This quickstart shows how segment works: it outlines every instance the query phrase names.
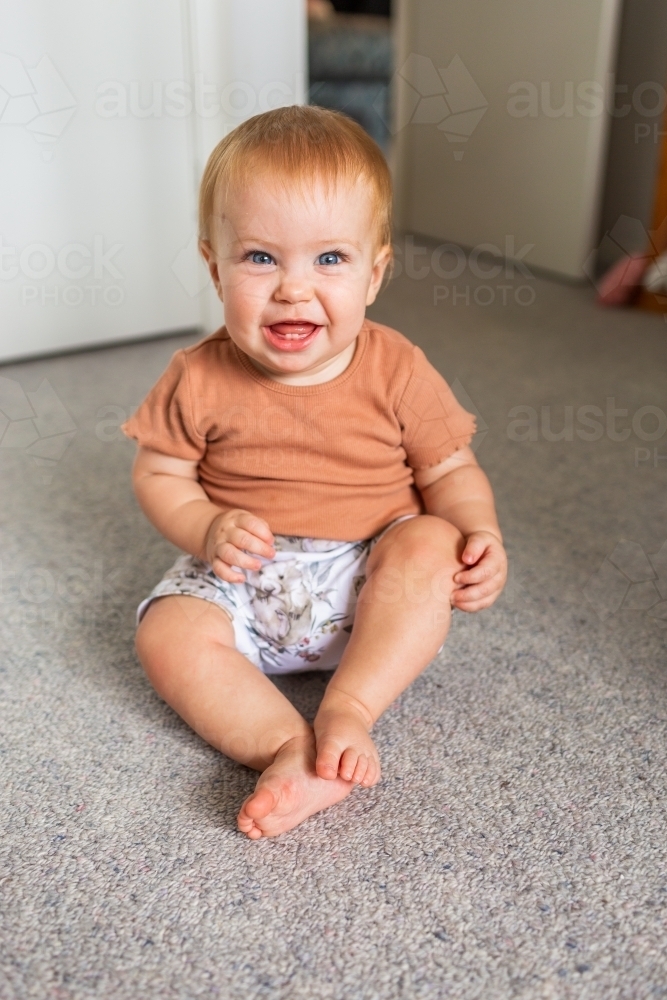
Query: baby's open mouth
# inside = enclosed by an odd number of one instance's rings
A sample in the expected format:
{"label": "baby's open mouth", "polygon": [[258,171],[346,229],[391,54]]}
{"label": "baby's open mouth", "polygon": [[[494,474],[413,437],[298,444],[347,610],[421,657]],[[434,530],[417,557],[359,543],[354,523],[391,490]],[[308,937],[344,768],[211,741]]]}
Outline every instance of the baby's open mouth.
{"label": "baby's open mouth", "polygon": [[267,338],[272,345],[282,350],[296,350],[304,348],[314,339],[321,327],[311,322],[303,320],[296,320],[277,323],[264,328]]}

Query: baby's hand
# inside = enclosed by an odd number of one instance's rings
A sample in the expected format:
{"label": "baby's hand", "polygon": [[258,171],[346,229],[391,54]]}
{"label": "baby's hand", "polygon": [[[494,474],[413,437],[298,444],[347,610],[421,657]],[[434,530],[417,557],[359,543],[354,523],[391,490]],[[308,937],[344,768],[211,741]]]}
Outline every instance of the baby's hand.
{"label": "baby's hand", "polygon": [[255,553],[270,559],[275,555],[274,539],[268,524],[262,519],[240,508],[222,513],[214,519],[208,530],[205,542],[206,559],[211,565],[217,576],[230,583],[245,583],[245,574],[239,573],[238,568],[257,570],[262,566],[261,561],[248,553]]}
{"label": "baby's hand", "polygon": [[457,572],[454,577],[454,582],[457,588],[452,595],[451,602],[454,607],[467,612],[474,612],[490,606],[499,595],[506,581],[507,573],[507,558],[502,544],[496,535],[487,531],[478,531],[468,535],[461,559],[469,568]]}

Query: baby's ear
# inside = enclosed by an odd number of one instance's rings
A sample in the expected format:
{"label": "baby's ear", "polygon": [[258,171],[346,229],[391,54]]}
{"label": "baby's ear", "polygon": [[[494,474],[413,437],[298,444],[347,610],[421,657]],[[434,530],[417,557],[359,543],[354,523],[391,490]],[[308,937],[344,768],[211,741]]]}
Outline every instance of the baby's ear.
{"label": "baby's ear", "polygon": [[206,240],[199,240],[199,250],[206,263],[214,285],[219,298],[223,302],[222,290],[218,268],[218,263],[216,254],[210,242]]}
{"label": "baby's ear", "polygon": [[391,244],[386,244],[379,249],[374,260],[366,302],[367,306],[371,305],[375,300],[380,289],[388,267],[390,267],[393,257],[393,249]]}
{"label": "baby's ear", "polygon": [[208,267],[211,267],[211,261],[215,259],[215,253],[210,242],[208,240],[200,239],[198,243],[198,248]]}

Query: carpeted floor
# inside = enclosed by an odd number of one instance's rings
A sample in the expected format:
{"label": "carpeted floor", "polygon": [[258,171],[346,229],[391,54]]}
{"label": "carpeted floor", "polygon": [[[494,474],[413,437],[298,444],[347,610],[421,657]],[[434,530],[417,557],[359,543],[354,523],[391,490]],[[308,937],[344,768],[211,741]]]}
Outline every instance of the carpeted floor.
{"label": "carpeted floor", "polygon": [[[4,367],[0,387],[2,422],[2,604],[0,997],[38,999],[182,1000],[209,997],[278,1000],[568,998],[606,1000],[667,997],[667,546],[667,446],[665,361],[667,326],[659,316],[595,308],[592,290],[515,276],[504,283],[461,276],[452,285],[430,272],[423,278],[398,277],[372,311],[413,338],[483,419],[477,455],[494,483],[513,568],[507,592],[493,609],[473,617],[457,616],[446,650],[376,726],[385,779],[275,841],[249,842],[235,831],[234,814],[255,777],[203,744],[152,692],[132,653],[134,607],[171,561],[174,552],[142,519],[128,480],[133,448],[117,431],[184,337]],[[303,712],[313,714],[326,678],[310,675],[279,681]],[[610,404],[622,411],[602,431],[585,423]]]}

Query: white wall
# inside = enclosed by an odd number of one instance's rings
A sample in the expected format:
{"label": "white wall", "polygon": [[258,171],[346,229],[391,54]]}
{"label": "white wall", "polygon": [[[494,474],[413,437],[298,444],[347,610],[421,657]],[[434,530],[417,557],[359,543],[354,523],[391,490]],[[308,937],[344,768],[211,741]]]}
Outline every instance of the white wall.
{"label": "white wall", "polygon": [[[620,0],[446,0],[399,0],[397,159],[399,222],[402,228],[472,247],[489,242],[504,251],[508,237],[516,248],[533,245],[525,258],[529,263],[571,277],[582,277],[582,267],[595,241],[609,115],[585,100],[584,86],[599,99],[613,65]],[[537,96],[533,107],[509,104],[520,93]],[[568,89],[575,95],[568,105]]]}
{"label": "white wall", "polygon": [[302,0],[148,0],[93,4],[87,1],[0,0],[0,214],[0,360],[195,327],[220,325],[221,307],[213,305],[204,270],[196,255],[196,192],[201,169],[212,146],[233,126],[264,107],[303,101],[305,62],[305,15]]}

